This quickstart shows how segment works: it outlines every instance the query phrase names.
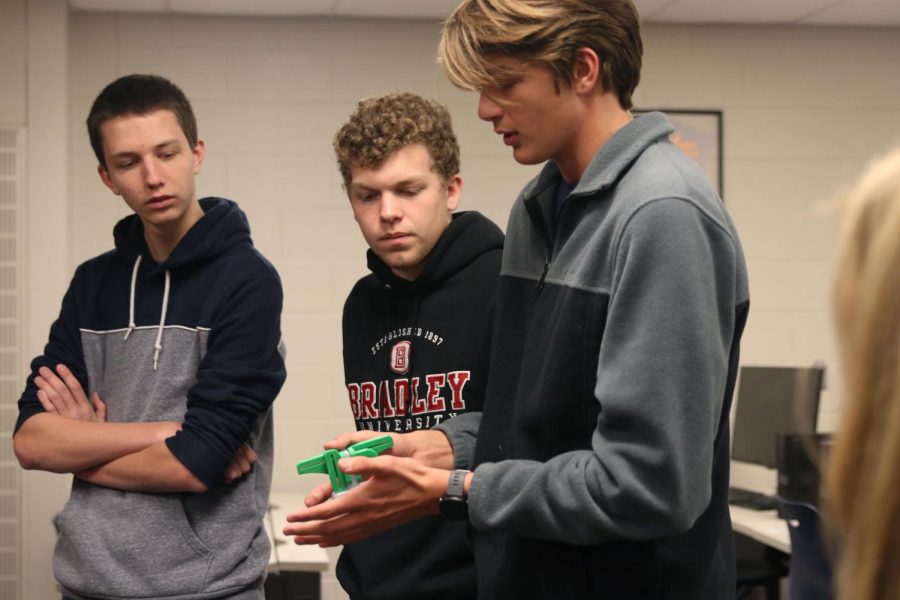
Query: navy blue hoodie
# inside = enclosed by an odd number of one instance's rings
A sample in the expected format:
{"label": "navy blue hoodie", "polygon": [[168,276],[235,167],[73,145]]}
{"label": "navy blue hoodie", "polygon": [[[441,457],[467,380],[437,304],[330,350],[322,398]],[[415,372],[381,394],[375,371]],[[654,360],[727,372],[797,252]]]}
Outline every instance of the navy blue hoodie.
{"label": "navy blue hoodie", "polygon": [[[33,380],[40,366],[68,365],[89,395],[97,391],[106,404],[108,422],[182,421],[182,430],[166,442],[173,455],[210,489],[204,494],[156,494],[132,493],[94,485],[76,478],[69,501],[57,519],[58,535],[53,571],[68,595],[110,598],[218,598],[254,585],[263,574],[271,551],[262,524],[270,488],[273,446],[271,405],[286,377],[280,345],[281,284],[274,267],[253,247],[246,217],[234,202],[217,198],[199,200],[205,214],[186,234],[165,261],[156,263],[145,242],[143,224],[134,214],[120,221],[114,229],[116,248],[78,266],[43,354],[34,360],[26,389],[19,401],[17,429],[30,417],[42,411]],[[247,477],[227,486],[222,483],[224,472],[242,443],[249,441],[259,458]]]}

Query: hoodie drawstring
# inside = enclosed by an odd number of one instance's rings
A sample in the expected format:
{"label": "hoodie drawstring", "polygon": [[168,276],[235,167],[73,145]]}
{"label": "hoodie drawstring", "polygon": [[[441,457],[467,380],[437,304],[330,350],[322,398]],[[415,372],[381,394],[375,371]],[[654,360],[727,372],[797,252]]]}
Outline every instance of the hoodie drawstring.
{"label": "hoodie drawstring", "polygon": [[129,313],[129,321],[128,328],[123,339],[126,341],[136,326],[134,318],[136,283],[138,271],[143,257],[139,254],[137,257],[133,267],[131,282]]}
{"label": "hoodie drawstring", "polygon": [[161,312],[161,316],[156,341],[154,347],[154,371],[157,370],[158,360],[159,354],[162,349],[162,344],[161,344],[164,328],[167,309],[169,299],[170,283],[170,270],[165,270],[165,281],[163,301]]}
{"label": "hoodie drawstring", "polygon": [[[162,349],[162,339],[169,300],[170,286],[170,271],[166,269],[165,274],[164,292],[161,310],[161,315],[154,347],[153,370],[157,371],[159,355]],[[133,268],[131,283],[129,315],[129,325],[123,340],[127,340],[132,331],[136,328],[134,313],[135,306],[136,286],[137,274],[142,260],[142,256],[138,255]]]}

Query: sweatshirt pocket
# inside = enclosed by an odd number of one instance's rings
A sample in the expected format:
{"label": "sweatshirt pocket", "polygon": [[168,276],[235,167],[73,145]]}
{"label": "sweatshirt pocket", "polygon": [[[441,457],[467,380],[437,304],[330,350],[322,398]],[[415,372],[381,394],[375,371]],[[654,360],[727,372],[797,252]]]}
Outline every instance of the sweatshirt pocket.
{"label": "sweatshirt pocket", "polygon": [[57,580],[68,589],[86,595],[102,597],[161,597],[201,591],[205,586],[213,554],[194,532],[184,512],[181,494],[152,494],[128,493],[92,485],[76,479],[73,484],[72,495],[57,520],[58,538],[54,556],[54,570]]}

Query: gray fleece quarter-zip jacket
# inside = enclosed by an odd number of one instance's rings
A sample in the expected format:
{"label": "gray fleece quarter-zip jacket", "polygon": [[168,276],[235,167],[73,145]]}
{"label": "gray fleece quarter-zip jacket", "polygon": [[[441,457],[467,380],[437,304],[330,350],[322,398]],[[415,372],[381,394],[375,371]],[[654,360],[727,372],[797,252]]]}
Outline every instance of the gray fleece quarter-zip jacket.
{"label": "gray fleece quarter-zip jacket", "polygon": [[673,128],[663,114],[653,113],[635,118],[600,149],[557,216],[555,212],[559,170],[552,162],[525,188],[512,209],[504,251],[489,382],[480,424],[476,414],[440,425],[452,442],[457,467],[474,467],[469,510],[478,575],[479,598],[728,600],[734,596],[734,553],[727,499],[729,463],[728,413],[738,366],[739,342],[749,307],[747,274],[738,237],[722,203],[693,162],[668,140]]}

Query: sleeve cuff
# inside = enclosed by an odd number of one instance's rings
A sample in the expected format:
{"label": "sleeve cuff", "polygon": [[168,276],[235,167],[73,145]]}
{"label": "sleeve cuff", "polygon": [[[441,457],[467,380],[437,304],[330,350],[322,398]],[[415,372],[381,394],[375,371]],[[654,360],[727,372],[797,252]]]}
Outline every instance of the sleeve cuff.
{"label": "sleeve cuff", "polygon": [[481,412],[469,412],[452,418],[433,428],[440,431],[447,436],[453,450],[453,468],[470,470],[473,462],[474,449],[481,418]]}

